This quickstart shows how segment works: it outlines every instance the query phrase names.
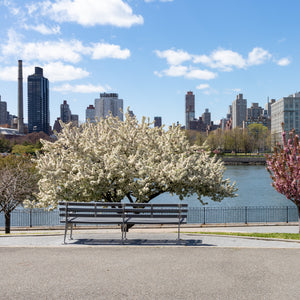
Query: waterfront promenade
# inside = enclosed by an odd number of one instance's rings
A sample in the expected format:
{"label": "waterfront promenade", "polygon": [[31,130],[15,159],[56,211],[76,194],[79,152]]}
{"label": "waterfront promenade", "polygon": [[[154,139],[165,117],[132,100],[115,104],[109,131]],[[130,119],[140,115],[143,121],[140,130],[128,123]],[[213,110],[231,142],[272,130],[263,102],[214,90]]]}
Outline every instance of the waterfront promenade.
{"label": "waterfront promenade", "polygon": [[62,245],[63,230],[14,232],[9,236],[0,235],[0,262],[2,275],[0,281],[0,299],[298,299],[300,288],[295,280],[300,274],[300,243],[287,241],[269,240],[216,236],[196,235],[191,232],[201,230],[220,231],[285,232],[297,232],[298,226],[248,226],[242,227],[182,228],[182,245],[175,244],[176,228],[154,228],[132,229],[128,235],[129,242],[125,245],[120,245],[120,229],[75,230],[74,239],[67,245]]}

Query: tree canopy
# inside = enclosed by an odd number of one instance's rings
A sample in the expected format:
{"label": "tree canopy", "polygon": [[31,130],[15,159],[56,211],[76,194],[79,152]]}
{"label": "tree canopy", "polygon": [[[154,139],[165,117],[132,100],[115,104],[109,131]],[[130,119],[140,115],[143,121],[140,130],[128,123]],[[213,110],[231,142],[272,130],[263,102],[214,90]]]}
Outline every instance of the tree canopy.
{"label": "tree canopy", "polygon": [[37,183],[38,179],[37,174],[35,170],[35,165],[30,156],[16,156],[11,154],[5,157],[0,157],[0,212],[4,211],[5,219],[5,232],[8,233],[10,232],[10,214],[18,205],[22,204],[26,200],[32,200],[33,194],[37,192]]}
{"label": "tree canopy", "polygon": [[37,168],[41,176],[39,183],[38,206],[55,208],[59,201],[114,201],[118,202],[125,198],[132,202],[147,203],[160,194],[167,192],[178,195],[182,199],[196,193],[199,199],[203,196],[208,196],[216,201],[220,201],[225,197],[234,197],[236,189],[234,184],[230,185],[229,179],[223,179],[224,167],[223,163],[215,158],[210,156],[210,152],[189,143],[184,132],[177,126],[173,125],[167,129],[155,127],[144,117],[140,122],[127,112],[124,122],[115,117],[111,116],[96,123],[85,123],[79,128],[70,126],[70,124],[62,124],[63,130],[59,133],[56,142],[42,141],[44,153],[37,155]]}
{"label": "tree canopy", "polygon": [[[286,138],[286,134],[287,133],[283,132],[282,144],[279,144],[274,147],[274,151],[272,155],[266,155],[267,163],[267,169],[269,172],[273,181],[272,186],[280,193],[287,197],[286,198],[290,200],[297,206],[298,210],[299,219],[300,221],[300,144],[298,135],[295,134],[294,128],[289,134],[289,138]],[[300,226],[299,231],[300,233]]]}

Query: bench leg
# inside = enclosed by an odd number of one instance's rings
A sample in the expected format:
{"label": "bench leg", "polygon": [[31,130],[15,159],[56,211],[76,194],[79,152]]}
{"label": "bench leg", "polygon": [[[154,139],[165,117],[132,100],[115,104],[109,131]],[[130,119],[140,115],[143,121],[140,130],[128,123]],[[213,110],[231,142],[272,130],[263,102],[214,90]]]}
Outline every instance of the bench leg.
{"label": "bench leg", "polygon": [[180,223],[178,223],[178,234],[177,243],[180,243]]}
{"label": "bench leg", "polygon": [[64,239],[63,244],[65,244],[66,237],[68,228],[68,224],[66,221],[65,226]]}
{"label": "bench leg", "polygon": [[124,235],[124,224],[121,224],[121,242],[123,245]]}
{"label": "bench leg", "polygon": [[73,240],[73,235],[72,237],[73,231],[73,223],[71,223],[70,235],[70,239]]}

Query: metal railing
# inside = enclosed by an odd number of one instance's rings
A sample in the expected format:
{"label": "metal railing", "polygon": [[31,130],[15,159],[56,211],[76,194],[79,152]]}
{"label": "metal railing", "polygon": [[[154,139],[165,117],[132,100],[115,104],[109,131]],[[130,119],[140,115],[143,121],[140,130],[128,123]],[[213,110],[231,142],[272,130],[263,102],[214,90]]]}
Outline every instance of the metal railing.
{"label": "metal railing", "polygon": [[211,207],[189,208],[187,223],[213,224],[216,223],[216,224],[239,223],[247,224],[252,223],[272,223],[283,222],[287,223],[292,222],[298,222],[298,215],[297,208],[289,206],[279,207],[246,206],[244,207]]}
{"label": "metal railing", "polygon": [[[257,206],[235,207],[203,207],[189,207],[188,212],[187,223],[192,224],[192,223],[201,224],[218,224],[241,223],[245,224],[254,223],[283,223],[298,222],[298,215],[297,208],[291,206],[269,207]],[[41,226],[50,227],[60,225],[59,213],[58,210],[48,211],[40,209],[25,209],[21,208],[19,209],[15,209],[11,214],[11,227],[43,227]],[[3,211],[0,215],[0,227],[4,227],[5,221]]]}

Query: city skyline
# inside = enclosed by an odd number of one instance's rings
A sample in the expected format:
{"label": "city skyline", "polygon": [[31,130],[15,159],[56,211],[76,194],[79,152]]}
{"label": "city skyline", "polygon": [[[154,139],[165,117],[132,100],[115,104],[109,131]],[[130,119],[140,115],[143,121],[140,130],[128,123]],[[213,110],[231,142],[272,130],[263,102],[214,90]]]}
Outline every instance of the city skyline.
{"label": "city skyline", "polygon": [[[236,95],[243,92],[248,101],[248,107],[253,102],[258,102],[263,108],[268,98],[279,99],[298,91],[297,71],[300,61],[296,37],[298,32],[297,13],[300,4],[296,1],[236,1],[200,1],[192,0],[188,2],[180,0],[166,1],[135,0],[127,1],[88,1],[79,0],[71,1],[7,1],[0,1],[0,17],[5,21],[1,27],[0,60],[0,94],[11,114],[17,115],[17,60],[23,60],[24,91],[27,90],[27,77],[37,65],[42,68],[50,83],[50,121],[51,127],[60,113],[60,104],[66,99],[74,114],[78,114],[80,121],[84,122],[86,108],[93,103],[100,93],[118,93],[124,100],[124,111],[128,105],[139,119],[144,115],[152,119],[156,116],[161,116],[164,124],[169,125],[178,121],[185,125],[184,98],[187,91],[193,91],[195,95],[195,117],[198,118],[208,107],[213,121],[223,119]],[[27,107],[27,98],[24,94],[24,107]],[[25,112],[24,122],[29,122]]]}

